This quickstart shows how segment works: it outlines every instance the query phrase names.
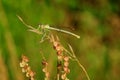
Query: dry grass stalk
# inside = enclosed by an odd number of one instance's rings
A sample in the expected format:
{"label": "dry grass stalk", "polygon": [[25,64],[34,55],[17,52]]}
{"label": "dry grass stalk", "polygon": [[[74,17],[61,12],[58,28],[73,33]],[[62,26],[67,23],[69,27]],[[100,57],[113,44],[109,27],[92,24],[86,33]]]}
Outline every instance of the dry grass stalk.
{"label": "dry grass stalk", "polygon": [[26,78],[27,76],[30,80],[34,80],[35,72],[32,71],[31,68],[28,63],[29,61],[29,60],[26,56],[22,55],[22,59],[20,63],[20,67],[22,68],[22,72],[26,74]]}
{"label": "dry grass stalk", "polygon": [[[18,16],[18,17],[22,23],[26,25],[29,29],[29,31],[35,32],[35,33],[43,35],[42,39],[40,40],[43,41],[44,41],[44,37],[45,38],[49,39],[53,46],[56,51],[57,55],[57,80],[70,80],[67,78],[67,74],[70,73],[69,64],[69,59],[71,59],[77,62],[79,66],[80,67],[81,67],[83,71],[84,71],[86,76],[88,80],[90,80],[89,76],[87,72],[83,66],[82,64],[81,66],[81,64],[74,53],[74,52],[71,46],[69,45],[68,45],[71,51],[72,52],[70,52],[62,46],[57,35],[55,38],[51,32],[50,34],[50,30],[54,30],[62,32],[69,34],[78,38],[79,38],[81,37],[73,33],[63,30],[62,30],[55,28],[51,27],[48,25],[39,25],[39,27],[37,29],[27,24],[23,21],[21,17]],[[48,63],[47,62],[45,59],[45,57],[43,61],[44,62],[42,62],[44,66],[43,71],[45,74],[45,80],[49,80],[49,76],[50,76],[49,72],[47,70]],[[49,35],[44,34],[46,30],[44,29],[48,29],[49,33]]]}

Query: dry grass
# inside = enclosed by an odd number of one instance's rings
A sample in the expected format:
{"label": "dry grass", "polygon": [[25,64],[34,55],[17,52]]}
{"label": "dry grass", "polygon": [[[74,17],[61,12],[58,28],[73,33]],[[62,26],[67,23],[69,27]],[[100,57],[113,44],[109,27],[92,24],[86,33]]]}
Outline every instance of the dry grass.
{"label": "dry grass", "polygon": [[[81,37],[73,33],[63,30],[51,27],[48,25],[39,25],[39,27],[37,28],[32,27],[32,26],[25,23],[22,18],[18,16],[19,20],[30,29],[27,29],[32,32],[36,33],[40,35],[43,35],[43,37],[42,37],[40,42],[42,42],[47,39],[51,44],[52,42],[53,48],[56,52],[57,58],[57,62],[56,60],[57,64],[56,66],[57,72],[55,80],[70,80],[67,76],[68,73],[70,73],[69,64],[70,60],[69,62],[69,59],[77,62],[80,68],[82,68],[82,69],[84,72],[88,80],[90,80],[89,76],[87,72],[83,66],[79,61],[74,53],[73,49],[71,48],[73,47],[68,44],[69,47],[71,51],[69,51],[66,49],[64,47],[60,42],[59,37],[54,34],[52,34],[51,30],[54,30],[62,32],[69,34],[78,38],[79,38]],[[49,64],[44,56],[45,55],[42,55],[43,57],[42,65],[44,66],[42,71],[45,73],[45,77],[44,80],[50,80],[50,75],[48,69]],[[32,79],[30,78],[31,80],[35,80],[32,78]]]}

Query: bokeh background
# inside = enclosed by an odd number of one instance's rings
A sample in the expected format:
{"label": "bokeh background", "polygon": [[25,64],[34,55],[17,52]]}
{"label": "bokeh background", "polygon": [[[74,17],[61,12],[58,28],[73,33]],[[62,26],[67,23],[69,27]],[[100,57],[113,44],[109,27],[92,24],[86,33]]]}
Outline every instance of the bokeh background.
{"label": "bokeh background", "polygon": [[[43,42],[44,43],[39,43],[41,36],[34,33],[28,31],[28,28],[24,25],[22,23],[17,17],[16,15],[18,15],[22,17],[25,22],[37,28],[39,24],[49,24],[57,28],[68,30],[81,36],[80,40],[70,35],[53,31],[55,32],[53,33],[58,35],[62,44],[67,48],[68,43],[72,46],[75,53],[81,63],[85,68],[90,76],[91,80],[120,80],[120,0],[0,0],[0,80],[28,80],[25,76],[21,71],[20,67],[19,66],[21,55],[23,54],[29,57],[30,61],[30,64],[32,68],[36,73],[35,80],[44,80],[44,74],[42,71],[42,67],[41,63],[42,57],[40,52],[42,51],[44,54],[46,58],[50,63],[50,69],[52,77],[54,77],[50,79],[53,80],[56,73],[56,67],[55,69],[56,64],[55,59],[56,61],[56,55],[54,49],[53,49],[51,44],[47,41]],[[84,73],[81,68],[79,68],[77,64],[73,61],[70,62],[70,67],[71,71],[69,75],[68,76],[70,80],[87,80],[87,79]]]}

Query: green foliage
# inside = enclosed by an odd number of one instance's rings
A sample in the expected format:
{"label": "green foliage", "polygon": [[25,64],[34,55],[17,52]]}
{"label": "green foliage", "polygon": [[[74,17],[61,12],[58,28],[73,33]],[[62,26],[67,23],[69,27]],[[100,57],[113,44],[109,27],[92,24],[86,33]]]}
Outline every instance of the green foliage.
{"label": "green foliage", "polygon": [[[0,51],[2,55],[2,59],[5,65],[6,72],[7,73],[3,76],[8,77],[8,80],[25,80],[24,76],[23,75],[19,69],[19,65],[18,65],[20,57],[23,54],[27,55],[32,60],[30,64],[33,68],[36,73],[37,73],[36,77],[37,79],[35,80],[42,80],[44,76],[41,70],[41,59],[42,57],[40,53],[40,50],[45,51],[42,53],[46,54],[48,59],[53,61],[56,59],[50,56],[55,56],[54,51],[53,51],[46,41],[43,45],[38,42],[42,36],[37,35],[26,30],[28,29],[28,28],[20,22],[16,15],[17,15],[21,16],[26,23],[31,25],[37,28],[39,24],[47,24],[54,25],[54,27],[64,29],[68,27],[71,32],[79,34],[81,37],[81,39],[77,40],[73,37],[68,35],[68,34],[61,33],[54,31],[54,33],[59,35],[61,40],[63,44],[64,45],[68,45],[63,42],[68,42],[72,46],[75,51],[75,53],[80,61],[85,67],[87,71],[90,76],[91,80],[119,80],[120,78],[119,73],[120,75],[120,67],[119,69],[120,63],[120,45],[120,14],[120,8],[119,1],[109,0],[55,0],[51,1],[49,0],[0,0]],[[73,64],[75,63],[71,63],[71,65],[70,69],[74,69],[69,73],[70,80],[86,80],[86,78],[82,72],[80,68],[75,68],[78,66]],[[4,80],[6,79],[1,79],[1,74],[0,76],[0,80]],[[56,63],[52,63],[50,64],[54,64]]]}

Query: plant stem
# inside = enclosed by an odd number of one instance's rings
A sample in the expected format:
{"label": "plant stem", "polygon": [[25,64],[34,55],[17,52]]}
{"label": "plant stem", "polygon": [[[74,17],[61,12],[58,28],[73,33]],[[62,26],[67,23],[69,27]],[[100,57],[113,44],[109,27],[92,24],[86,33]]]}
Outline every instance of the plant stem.
{"label": "plant stem", "polygon": [[84,71],[86,76],[88,80],[90,80],[89,76],[87,72],[83,66],[83,64],[82,66],[78,59],[76,59],[76,61],[78,64],[82,69]]}
{"label": "plant stem", "polygon": [[74,57],[79,66],[80,67],[81,67],[85,74],[88,80],[90,80],[90,78],[86,70],[77,58],[75,54],[73,52],[73,57]]}
{"label": "plant stem", "polygon": [[57,80],[59,80],[59,76],[61,75],[57,74]]}

